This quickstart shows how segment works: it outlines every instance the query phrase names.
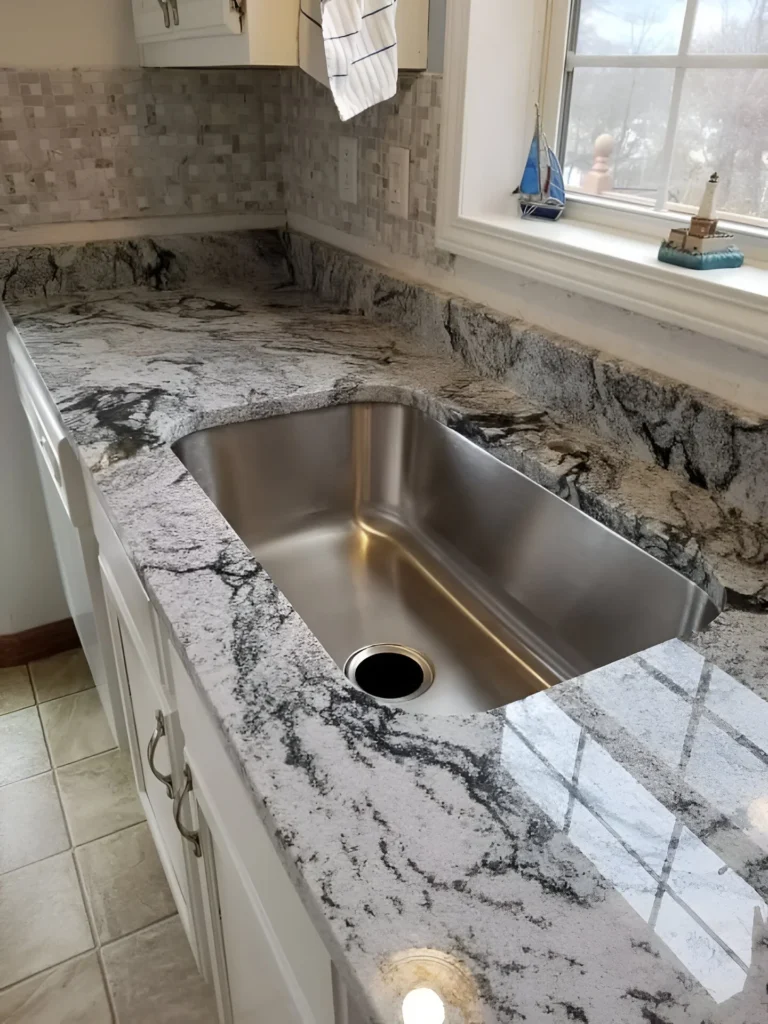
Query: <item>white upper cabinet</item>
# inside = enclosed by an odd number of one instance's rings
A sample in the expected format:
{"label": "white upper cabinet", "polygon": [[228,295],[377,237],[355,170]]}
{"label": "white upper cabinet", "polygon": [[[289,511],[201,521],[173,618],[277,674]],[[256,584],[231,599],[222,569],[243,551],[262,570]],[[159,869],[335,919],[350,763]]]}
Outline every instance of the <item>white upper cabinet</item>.
{"label": "white upper cabinet", "polygon": [[[299,0],[132,0],[136,36],[143,66],[175,67],[232,66],[254,65],[265,66],[297,66],[298,60]],[[400,64],[402,69],[422,70],[426,68],[429,0],[399,0],[397,18]]]}
{"label": "white upper cabinet", "polygon": [[137,39],[142,44],[152,42],[167,42],[171,40],[192,39],[201,36],[241,36],[241,17],[229,0],[133,0],[134,20]]}

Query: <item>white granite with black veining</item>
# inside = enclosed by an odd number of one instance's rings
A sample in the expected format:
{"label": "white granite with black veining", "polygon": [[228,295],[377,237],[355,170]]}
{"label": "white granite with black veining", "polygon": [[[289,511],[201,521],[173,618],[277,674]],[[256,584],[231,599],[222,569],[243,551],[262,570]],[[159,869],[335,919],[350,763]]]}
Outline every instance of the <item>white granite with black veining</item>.
{"label": "white granite with black veining", "polygon": [[568,423],[584,427],[603,438],[622,445],[632,457],[667,469],[755,518],[768,516],[768,419],[730,405],[696,389],[479,304],[395,275],[316,239],[292,232],[285,239],[296,283],[328,300],[377,320],[409,326],[438,351],[455,352],[478,373],[501,380]]}
{"label": "white granite with black veining", "polygon": [[[459,956],[478,982],[483,1020],[563,1024],[760,1024],[768,1019],[768,717],[766,531],[712,493],[581,429],[565,428],[541,409],[404,332],[336,311],[290,288],[264,284],[260,290],[191,285],[180,291],[135,291],[13,303],[14,322],[101,490],[114,523],[240,767],[283,858],[346,980],[377,1021],[394,1024],[400,1017],[379,979],[380,964],[392,953],[413,947],[435,947]],[[427,717],[382,707],[354,689],[169,449],[169,442],[200,426],[362,399],[407,402],[441,418],[691,576],[731,606],[694,645],[673,641],[495,712],[465,717]]]}

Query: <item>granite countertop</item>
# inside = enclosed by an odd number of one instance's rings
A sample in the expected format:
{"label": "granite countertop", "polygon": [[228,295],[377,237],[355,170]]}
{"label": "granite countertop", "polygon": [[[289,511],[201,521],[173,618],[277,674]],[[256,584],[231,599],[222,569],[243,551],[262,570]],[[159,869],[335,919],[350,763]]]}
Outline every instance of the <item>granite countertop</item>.
{"label": "granite countertop", "polygon": [[[757,1024],[768,1019],[768,689],[765,679],[765,568],[763,532],[669,472],[631,460],[612,444],[561,426],[500,383],[477,377],[457,360],[434,354],[412,336],[332,309],[289,287],[229,290],[214,285],[163,293],[146,289],[14,303],[13,320],[104,497],[106,507],[244,776],[285,863],[352,992],[378,1020],[391,1024],[400,1018],[379,978],[382,962],[398,951],[427,946],[456,956],[475,977],[482,1020],[601,1024]],[[732,607],[690,644],[675,640],[492,713],[431,718],[378,705],[355,690],[173,454],[168,443],[199,427],[352,400],[403,401],[437,416],[571,500],[593,487],[590,511],[692,577]]]}

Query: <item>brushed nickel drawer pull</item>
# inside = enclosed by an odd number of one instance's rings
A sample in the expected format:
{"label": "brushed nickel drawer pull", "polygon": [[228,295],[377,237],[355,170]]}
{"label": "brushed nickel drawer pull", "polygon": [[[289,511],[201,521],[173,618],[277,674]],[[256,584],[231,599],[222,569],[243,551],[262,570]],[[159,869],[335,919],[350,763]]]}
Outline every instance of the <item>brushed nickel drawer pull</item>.
{"label": "brushed nickel drawer pull", "polygon": [[184,799],[193,788],[192,776],[188,765],[184,766],[184,785],[174,799],[173,809],[174,819],[178,830],[184,839],[191,843],[193,847],[195,856],[199,858],[202,854],[200,842],[199,833],[186,828],[181,821],[181,810]]}
{"label": "brushed nickel drawer pull", "polygon": [[167,795],[170,799],[174,798],[172,775],[161,773],[154,763],[154,759],[158,743],[161,737],[166,736],[166,731],[164,717],[161,710],[156,710],[156,724],[148,743],[147,750],[147,757],[149,766],[152,773],[159,782],[165,786]]}

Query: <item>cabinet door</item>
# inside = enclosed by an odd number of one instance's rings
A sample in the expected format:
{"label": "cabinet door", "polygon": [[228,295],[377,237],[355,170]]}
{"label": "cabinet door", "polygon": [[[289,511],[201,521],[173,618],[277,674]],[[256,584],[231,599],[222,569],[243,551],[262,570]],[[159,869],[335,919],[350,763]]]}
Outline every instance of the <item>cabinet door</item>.
{"label": "cabinet door", "polygon": [[239,35],[242,31],[240,14],[232,0],[133,0],[134,25],[137,41],[141,43],[169,41],[191,38],[221,35]]}
{"label": "cabinet door", "polygon": [[253,1024],[258,1021],[267,1024],[302,1024],[302,1018],[286,984],[276,956],[276,940],[259,898],[236,853],[224,839],[215,823],[215,817],[200,786],[196,782],[190,796],[202,854],[199,863],[205,893],[213,978],[222,1024]]}
{"label": "cabinet door", "polygon": [[[108,567],[102,562],[102,576],[119,683],[125,713],[129,745],[137,787],[150,830],[183,924],[202,973],[207,975],[207,963],[197,939],[188,863],[183,841],[176,826],[173,811],[173,796],[182,783],[183,740],[177,711],[171,708],[158,682],[159,662],[154,659],[155,638],[138,636]],[[192,877],[197,883],[196,872]]]}

